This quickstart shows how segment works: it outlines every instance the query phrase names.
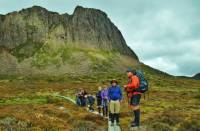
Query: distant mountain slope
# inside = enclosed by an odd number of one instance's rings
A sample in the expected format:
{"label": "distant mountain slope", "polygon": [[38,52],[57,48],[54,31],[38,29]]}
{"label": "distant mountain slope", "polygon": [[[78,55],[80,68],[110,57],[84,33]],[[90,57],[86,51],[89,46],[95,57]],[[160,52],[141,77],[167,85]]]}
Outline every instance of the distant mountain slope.
{"label": "distant mountain slope", "polygon": [[200,80],[200,73],[198,73],[191,78],[193,78],[199,80]]}
{"label": "distant mountain slope", "polygon": [[22,10],[18,12],[14,12],[4,15],[0,15],[0,74],[45,74],[49,75],[72,74],[89,74],[95,72],[104,72],[113,71],[122,72],[129,66],[135,66],[139,64],[139,60],[137,56],[127,45],[121,33],[115,25],[110,20],[106,14],[100,10],[88,8],[84,8],[80,6],[76,7],[72,15],[67,14],[60,14],[46,10],[47,9],[37,6],[33,6],[33,7]]}

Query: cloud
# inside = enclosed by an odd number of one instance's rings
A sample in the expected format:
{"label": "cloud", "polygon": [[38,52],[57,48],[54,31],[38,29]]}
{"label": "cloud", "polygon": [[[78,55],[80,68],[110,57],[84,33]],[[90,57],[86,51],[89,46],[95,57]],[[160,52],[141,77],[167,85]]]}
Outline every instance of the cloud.
{"label": "cloud", "polygon": [[100,9],[106,12],[115,25],[119,28],[123,35],[127,43],[136,53],[139,57],[141,61],[153,67],[167,72],[171,74],[178,75],[192,75],[200,71],[200,30],[200,16],[199,18],[200,10],[200,0],[167,0],[169,1],[161,0],[108,0],[84,0],[80,1],[68,0],[58,0],[54,1],[46,0],[21,0],[20,5],[18,0],[14,0],[10,2],[6,0],[0,0],[0,13],[3,14],[7,13],[11,11],[18,10],[35,5],[39,5],[44,7],[50,10],[55,11],[62,13],[67,12],[72,13],[76,5],[81,5],[85,7],[96,8]]}
{"label": "cloud", "polygon": [[196,2],[190,1],[190,3],[187,1],[178,1],[176,2],[170,2],[166,3],[162,2],[154,3],[150,7],[146,7],[144,12],[140,11],[135,12],[142,12],[138,14],[133,14],[129,16],[124,20],[127,22],[122,29],[122,33],[125,34],[126,41],[131,47],[139,56],[140,60],[149,65],[153,67],[167,72],[174,75],[186,75],[190,76],[200,71],[200,50],[200,32],[199,34],[200,26],[200,21],[199,16],[200,10]]}
{"label": "cloud", "polygon": [[164,69],[161,71],[168,72],[176,72],[176,74],[174,73],[171,74],[176,75],[177,75],[178,72],[179,75],[183,75],[179,72],[179,67],[177,66],[178,65],[169,60],[161,57],[156,57],[158,58],[154,58],[152,59],[146,60],[146,64],[150,65],[154,68],[159,69]]}

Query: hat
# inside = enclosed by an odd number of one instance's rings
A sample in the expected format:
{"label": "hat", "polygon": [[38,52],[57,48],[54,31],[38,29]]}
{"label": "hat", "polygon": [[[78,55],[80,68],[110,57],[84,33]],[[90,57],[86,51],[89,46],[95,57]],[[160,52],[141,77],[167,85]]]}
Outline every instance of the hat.
{"label": "hat", "polygon": [[129,67],[127,70],[127,72],[130,72],[135,73],[135,70]]}
{"label": "hat", "polygon": [[114,80],[111,80],[111,84],[114,83],[118,83],[116,79],[112,79]]}

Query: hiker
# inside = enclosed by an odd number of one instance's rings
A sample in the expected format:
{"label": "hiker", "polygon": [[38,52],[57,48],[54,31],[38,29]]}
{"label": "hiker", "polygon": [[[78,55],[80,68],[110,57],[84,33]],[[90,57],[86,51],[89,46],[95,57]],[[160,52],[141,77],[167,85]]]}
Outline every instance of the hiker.
{"label": "hiker", "polygon": [[89,111],[92,112],[94,111],[93,105],[94,105],[95,100],[94,96],[93,96],[90,94],[87,95],[87,100]]}
{"label": "hiker", "polygon": [[139,103],[140,105],[141,92],[140,92],[135,89],[139,88],[140,84],[140,82],[139,78],[135,75],[135,71],[133,69],[129,68],[127,71],[127,75],[129,80],[128,84],[124,86],[125,90],[127,93],[127,95],[130,100],[129,99],[129,104],[131,107],[134,113],[134,118],[135,118],[131,123],[131,127],[139,127],[140,123],[140,108]]}
{"label": "hiker", "polygon": [[77,105],[82,106],[86,106],[86,98],[87,92],[83,89],[82,88],[80,92],[76,94],[76,101]]}
{"label": "hiker", "polygon": [[81,106],[81,95],[82,94],[78,93],[76,95],[76,104],[79,106]]}
{"label": "hiker", "polygon": [[102,104],[103,116],[106,117],[108,116],[108,90],[107,86],[104,86],[104,88],[101,93]]}
{"label": "hiker", "polygon": [[84,106],[82,107],[86,106],[86,104],[87,92],[84,90],[82,90],[81,93],[81,106]]}
{"label": "hiker", "polygon": [[122,94],[120,86],[119,86],[117,81],[114,78],[111,82],[111,86],[108,90],[108,97],[110,105],[110,111],[111,115],[110,113],[111,119],[111,126],[114,126],[114,122],[116,119],[116,123],[118,127],[119,125],[119,119],[120,107],[120,103],[122,99]]}
{"label": "hiker", "polygon": [[99,114],[101,114],[101,109],[102,101],[101,94],[102,88],[100,87],[98,87],[98,92],[96,94],[97,106]]}

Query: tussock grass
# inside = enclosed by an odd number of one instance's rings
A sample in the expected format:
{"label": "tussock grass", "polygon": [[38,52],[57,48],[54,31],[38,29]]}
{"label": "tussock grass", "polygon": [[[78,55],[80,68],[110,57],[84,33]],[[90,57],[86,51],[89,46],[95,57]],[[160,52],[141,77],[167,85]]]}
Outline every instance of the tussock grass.
{"label": "tussock grass", "polygon": [[[43,129],[54,130],[60,130],[65,129],[70,130],[74,129],[81,130],[89,130],[93,128],[96,130],[107,129],[107,121],[94,115],[90,114],[83,109],[76,106],[62,99],[52,97],[50,94],[59,92],[60,94],[74,98],[74,94],[83,88],[90,93],[95,94],[97,90],[98,86],[109,85],[109,81],[114,78],[118,80],[121,86],[127,83],[127,79],[125,74],[113,72],[109,73],[95,73],[91,76],[72,76],[68,77],[64,76],[54,77],[51,76],[47,77],[43,76],[36,78],[28,77],[21,78],[20,80],[15,78],[9,79],[5,79],[0,82],[0,113],[0,120],[4,121],[6,117],[14,118],[18,121],[22,121],[26,123],[31,123],[30,129],[35,129],[39,130]],[[194,131],[199,130],[199,121],[200,111],[199,90],[200,81],[188,79],[173,77],[162,73],[154,74],[155,72],[148,73],[148,68],[144,71],[150,84],[149,99],[146,93],[146,99],[142,98],[141,100],[142,124],[146,130],[161,131],[159,130],[176,131]],[[133,113],[128,107],[127,101],[125,92],[124,95],[124,99],[121,108],[121,128],[126,131],[126,130],[133,117]],[[4,129],[5,125],[0,123],[0,128]],[[63,109],[58,107],[65,107]]]}

